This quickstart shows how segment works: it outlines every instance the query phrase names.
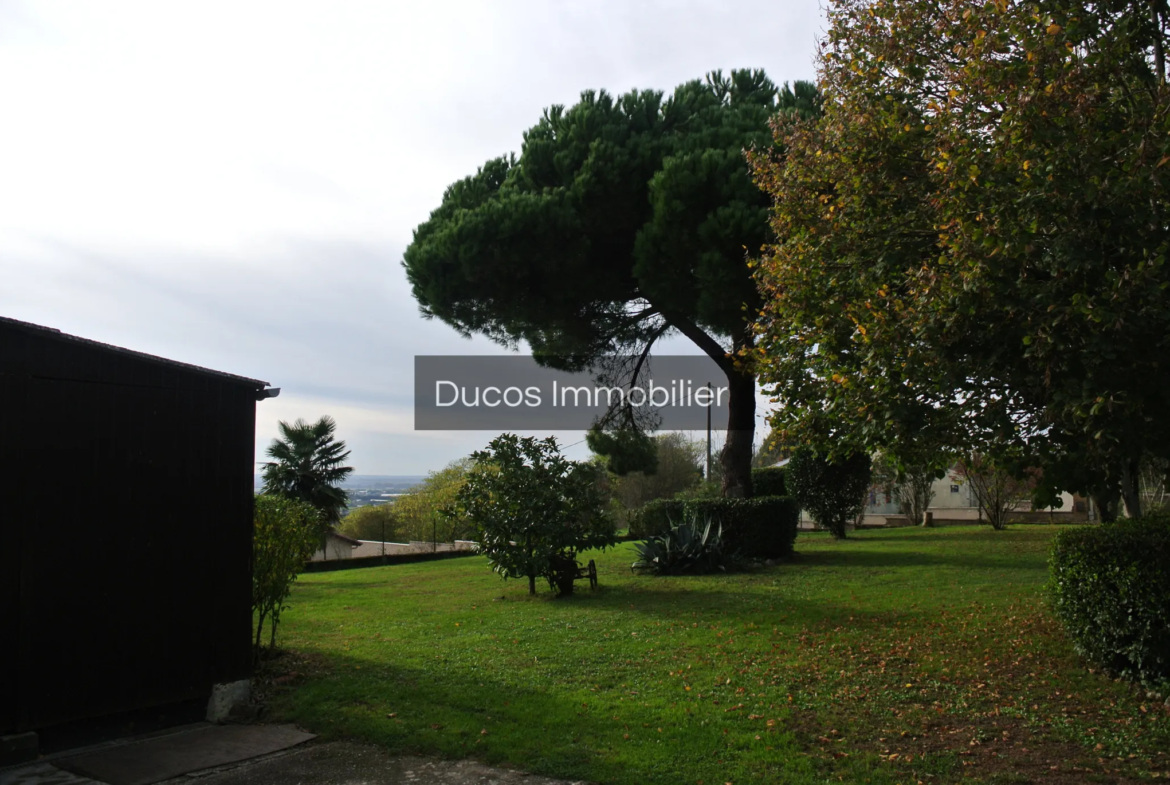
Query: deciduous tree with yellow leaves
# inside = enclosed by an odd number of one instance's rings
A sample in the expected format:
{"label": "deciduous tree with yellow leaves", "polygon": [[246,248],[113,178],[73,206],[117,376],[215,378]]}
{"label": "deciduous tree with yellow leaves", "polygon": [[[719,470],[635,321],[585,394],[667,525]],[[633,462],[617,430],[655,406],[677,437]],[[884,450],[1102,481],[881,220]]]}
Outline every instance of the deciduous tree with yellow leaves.
{"label": "deciduous tree with yellow leaves", "polygon": [[[774,124],[782,156],[768,150],[754,157],[757,182],[773,196],[774,245],[761,262],[758,276],[767,302],[756,346],[764,358],[761,375],[785,403],[773,424],[796,439],[832,445],[835,450],[931,444],[1028,449],[1049,466],[1045,482],[1120,489],[1131,516],[1141,511],[1136,469],[1143,454],[1170,450],[1170,271],[1165,264],[1170,235],[1170,94],[1165,83],[1165,0],[1017,2],[1010,0],[833,0],[819,65],[824,112],[818,120],[785,115]],[[1062,479],[1059,466],[1077,467]]]}

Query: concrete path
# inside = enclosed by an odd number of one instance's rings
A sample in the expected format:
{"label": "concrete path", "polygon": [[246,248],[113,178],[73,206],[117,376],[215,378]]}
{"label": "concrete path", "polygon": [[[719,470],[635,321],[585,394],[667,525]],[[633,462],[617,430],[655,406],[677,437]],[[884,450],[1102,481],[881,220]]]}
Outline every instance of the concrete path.
{"label": "concrete path", "polygon": [[169,781],[167,785],[282,785],[290,783],[301,785],[587,785],[587,783],[555,780],[510,770],[492,768],[470,761],[441,761],[410,757],[394,757],[375,747],[345,742],[307,745],[209,775],[203,774],[196,780],[186,778]]}
{"label": "concrete path", "polygon": [[51,763],[41,762],[0,770],[0,785],[104,785],[88,778],[79,776],[58,768]]}
{"label": "concrete path", "polygon": [[394,757],[378,747],[346,742],[302,744],[313,737],[288,726],[221,726],[199,725],[173,733],[104,745],[75,754],[64,753],[19,767],[0,769],[0,785],[284,785],[289,782],[298,785],[588,785],[584,783],[550,779],[505,769],[496,769],[471,761],[443,761],[411,757]]}
{"label": "concrete path", "polygon": [[151,785],[190,773],[240,762],[291,748],[315,738],[314,734],[306,733],[290,725],[207,725],[207,726],[132,743],[104,748],[57,760],[53,765],[75,774],[112,785]]}

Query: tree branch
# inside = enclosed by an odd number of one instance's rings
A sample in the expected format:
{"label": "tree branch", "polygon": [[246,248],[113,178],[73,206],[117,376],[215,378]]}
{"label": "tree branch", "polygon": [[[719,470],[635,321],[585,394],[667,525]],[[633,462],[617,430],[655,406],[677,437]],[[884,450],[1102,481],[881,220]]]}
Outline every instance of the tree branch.
{"label": "tree branch", "polygon": [[653,306],[650,306],[640,311],[627,315],[627,322],[632,325],[649,317],[659,314],[659,309]]}
{"label": "tree branch", "polygon": [[664,311],[662,315],[670,326],[678,330],[693,342],[718,365],[720,369],[729,375],[736,372],[734,363],[728,356],[727,350],[708,334],[694,323],[678,314]]}
{"label": "tree branch", "polygon": [[656,341],[670,326],[669,321],[664,321],[662,325],[649,337],[636,363],[630,378],[630,388],[636,386],[641,369],[653,345]]}

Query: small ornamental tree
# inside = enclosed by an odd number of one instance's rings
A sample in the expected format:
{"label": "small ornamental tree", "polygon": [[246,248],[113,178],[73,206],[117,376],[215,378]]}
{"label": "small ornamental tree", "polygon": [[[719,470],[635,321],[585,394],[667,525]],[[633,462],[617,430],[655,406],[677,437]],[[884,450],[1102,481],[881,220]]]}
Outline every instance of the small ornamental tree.
{"label": "small ornamental tree", "polygon": [[819,526],[829,530],[836,539],[845,538],[847,524],[857,519],[863,508],[871,477],[871,460],[865,453],[856,453],[836,461],[831,461],[814,453],[810,448],[802,447],[795,452],[786,467],[786,482],[789,491]]}
{"label": "small ornamental tree", "polygon": [[276,633],[284,603],[298,574],[317,547],[322,514],[311,504],[275,495],[264,494],[256,497],[254,503],[253,592],[252,608],[255,621],[254,649],[257,659],[261,652],[262,630],[267,619],[270,631],[269,650],[275,649]]}
{"label": "small ornamental tree", "polygon": [[897,496],[900,508],[905,511],[912,524],[925,526],[932,525],[927,519],[925,514],[935,496],[934,487],[934,481],[938,478],[935,472],[919,468],[903,474],[897,488]]}
{"label": "small ornamental tree", "polygon": [[891,452],[879,452],[873,467],[873,481],[881,490],[897,499],[900,509],[908,518],[912,525],[927,525],[925,513],[935,498],[934,481],[946,476],[946,464],[950,457],[942,450],[918,451],[916,461],[901,460]]}
{"label": "small ornamental tree", "polygon": [[572,593],[578,551],[608,547],[616,542],[612,521],[606,515],[607,501],[599,489],[600,466],[570,461],[561,455],[555,438],[540,439],[505,433],[492,441],[486,450],[471,454],[476,464],[457,495],[457,509],[448,510],[448,515],[463,515],[474,524],[476,545],[488,558],[493,570],[505,578],[528,577],[530,595],[535,593],[536,577],[545,577],[556,592],[563,594]]}
{"label": "small ornamental tree", "polygon": [[1167,479],[1170,474],[1170,460],[1148,455],[1141,460],[1138,485],[1141,498],[1141,509],[1147,514],[1154,512],[1166,506],[1167,501],[1168,487]]}
{"label": "small ornamental tree", "polygon": [[998,461],[986,454],[974,452],[958,460],[953,476],[958,480],[969,484],[984,515],[995,531],[1006,529],[1009,515],[1020,502],[1030,499],[1036,484],[1032,478],[1020,479],[1015,472],[1006,466],[1004,461]]}

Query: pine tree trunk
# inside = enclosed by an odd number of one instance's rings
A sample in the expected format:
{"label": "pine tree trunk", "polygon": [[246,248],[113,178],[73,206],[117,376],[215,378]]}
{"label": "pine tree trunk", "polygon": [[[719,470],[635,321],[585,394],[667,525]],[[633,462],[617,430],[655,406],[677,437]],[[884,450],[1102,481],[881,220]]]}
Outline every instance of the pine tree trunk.
{"label": "pine tree trunk", "polygon": [[748,498],[752,497],[751,466],[755,423],[756,387],[754,375],[748,373],[728,372],[728,427],[726,441],[720,457],[723,475],[722,480],[722,496],[732,498]]}
{"label": "pine tree trunk", "polygon": [[722,472],[722,496],[733,498],[750,498],[752,494],[751,479],[751,462],[754,443],[756,378],[753,373],[736,369],[734,360],[742,349],[752,347],[752,334],[746,326],[743,334],[734,339],[730,355],[722,345],[694,323],[676,313],[662,311],[668,322],[691,340],[713,360],[726,375],[728,380],[728,427],[725,444],[720,457]]}

